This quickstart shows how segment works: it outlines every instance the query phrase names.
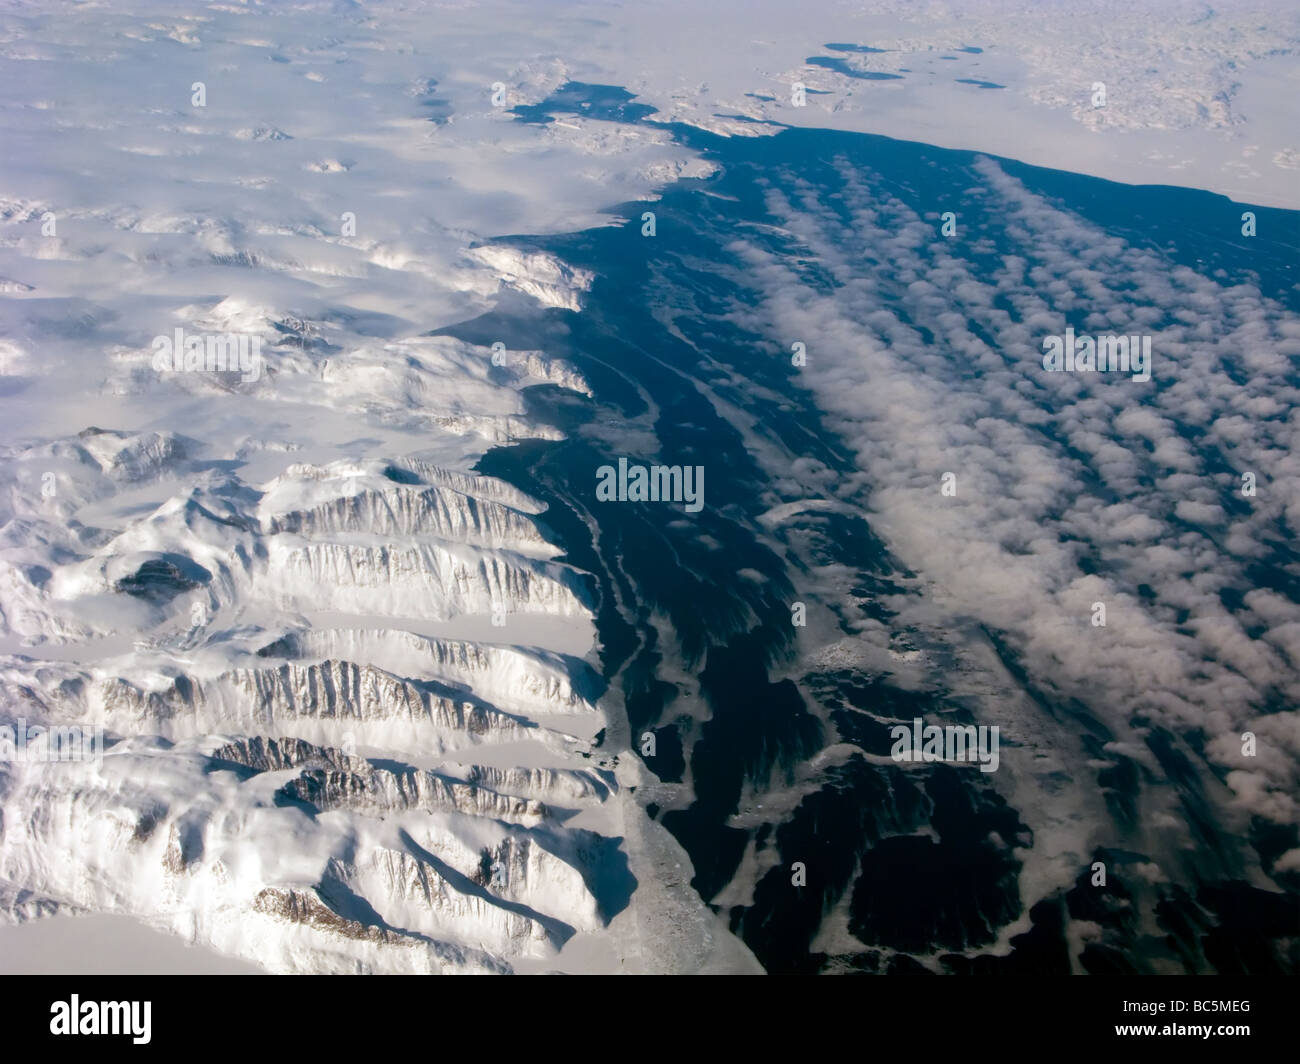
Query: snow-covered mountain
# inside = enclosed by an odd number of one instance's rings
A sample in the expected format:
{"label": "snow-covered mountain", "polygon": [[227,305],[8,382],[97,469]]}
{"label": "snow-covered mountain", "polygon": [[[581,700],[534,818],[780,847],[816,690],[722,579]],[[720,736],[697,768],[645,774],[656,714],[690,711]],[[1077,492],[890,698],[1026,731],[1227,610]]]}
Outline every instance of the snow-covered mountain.
{"label": "snow-covered mountain", "polygon": [[[0,480],[0,725],[103,733],[103,748],[87,761],[0,760],[0,913],[10,921],[68,913],[122,914],[273,971],[474,972],[587,968],[661,969],[649,907],[630,900],[653,844],[630,855],[623,821],[640,772],[602,747],[622,717],[595,670],[591,582],[560,554],[541,503],[474,467],[488,449],[560,434],[529,414],[523,390],[540,387],[581,399],[592,393],[583,375],[522,336],[468,343],[437,332],[504,302],[577,311],[593,277],[546,252],[499,237],[592,224],[609,199],[643,196],[696,164],[672,139],[593,121],[582,139],[523,124],[489,100],[495,65],[470,103],[465,80],[448,93],[428,72],[444,63],[342,8],[83,9],[71,37],[53,13],[21,4],[0,16],[6,155],[0,187],[0,351],[5,409]],[[575,192],[560,179],[603,156],[599,174]],[[73,52],[75,90],[56,71]],[[671,910],[705,913],[690,897]],[[44,150],[54,133],[70,151]]]}
{"label": "snow-covered mountain", "polygon": [[[611,762],[592,754],[593,736],[605,726],[598,681],[579,657],[506,641],[514,625],[587,622],[586,594],[578,575],[558,561],[536,518],[538,507],[501,482],[412,460],[292,464],[261,485],[191,455],[202,447],[196,438],[90,430],[70,439],[11,452],[4,571],[6,628],[11,644],[0,683],[7,719],[106,731],[102,763],[14,762],[3,767],[6,818],[0,842],[0,877],[12,897],[33,895],[75,910],[127,913],[277,970],[502,971],[516,957],[552,957],[574,933],[600,930],[618,904],[603,887],[618,841],[565,821],[618,798]],[[498,621],[473,640],[413,631],[411,626],[455,626],[469,617]],[[61,470],[55,496],[38,504],[22,488],[51,462]],[[91,527],[80,518],[115,507],[118,520]],[[139,503],[153,489],[163,501]]]}

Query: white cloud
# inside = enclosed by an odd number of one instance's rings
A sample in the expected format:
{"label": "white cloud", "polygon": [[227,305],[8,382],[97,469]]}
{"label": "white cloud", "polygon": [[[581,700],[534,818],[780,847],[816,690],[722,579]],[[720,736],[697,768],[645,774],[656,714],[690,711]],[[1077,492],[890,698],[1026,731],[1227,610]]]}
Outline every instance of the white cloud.
{"label": "white cloud", "polygon": [[[1294,706],[1300,689],[1296,655],[1300,605],[1276,592],[1257,588],[1247,566],[1258,558],[1289,566],[1269,545],[1282,545],[1300,506],[1295,386],[1288,359],[1300,318],[1247,282],[1228,285],[1125,242],[1038,197],[987,159],[976,164],[994,224],[1012,238],[1014,251],[989,272],[866,172],[840,165],[851,228],[814,196],[769,195],[769,208],[834,278],[833,291],[816,291],[754,242],[736,247],[747,277],[764,295],[759,308],[735,310],[734,320],[761,335],[799,336],[811,357],[794,384],[809,388],[866,473],[872,524],[953,617],[970,617],[1004,635],[1041,688],[1084,703],[1131,749],[1141,749],[1150,723],[1188,737],[1203,730],[1214,771],[1225,773],[1241,808],[1286,823],[1293,818],[1300,777],[1295,710],[1263,716],[1276,698]],[[1103,332],[1151,332],[1155,380],[1143,386],[1117,374],[1048,374],[1041,369],[1039,339],[1070,324]],[[1260,738],[1259,758],[1240,759],[1240,733],[1254,729]],[[1095,599],[1108,604],[1107,627],[1090,627],[1087,612]],[[1243,499],[1238,472],[1256,472],[1259,494]],[[940,496],[942,472],[957,473],[957,497]],[[1081,548],[1101,563],[1091,576],[1080,567]],[[1242,607],[1225,606],[1221,591],[1246,595]]]}

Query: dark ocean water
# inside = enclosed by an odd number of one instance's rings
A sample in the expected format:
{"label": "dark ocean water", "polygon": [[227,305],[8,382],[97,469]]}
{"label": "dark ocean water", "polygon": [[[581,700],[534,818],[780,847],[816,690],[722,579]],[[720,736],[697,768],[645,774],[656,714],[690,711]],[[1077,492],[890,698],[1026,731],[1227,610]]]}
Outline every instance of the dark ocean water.
{"label": "dark ocean water", "polygon": [[[833,291],[834,283],[771,216],[767,195],[808,189],[851,230],[851,206],[842,195],[845,161],[882,191],[918,206],[960,200],[967,230],[996,234],[1001,221],[962,192],[979,183],[975,155],[875,136],[791,129],[773,137],[721,138],[690,127],[666,126],[679,140],[722,166],[714,178],[677,182],[655,202],[610,205],[628,224],[544,239],[516,236],[505,242],[542,248],[598,277],[579,314],[518,303],[443,331],[478,344],[542,350],[572,362],[592,384],[595,400],[543,385],[524,393],[532,415],[565,431],[563,443],[532,441],[492,451],[479,466],[547,503],[546,522],[571,563],[592,575],[604,677],[626,705],[628,731],[617,740],[634,757],[647,730],[657,739],[647,766],[665,785],[645,800],[691,856],[694,888],[712,904],[737,874],[748,850],[766,870],[720,911],[770,971],[920,972],[919,956],[947,971],[1069,972],[1068,921],[1090,920],[1103,930],[1080,960],[1085,971],[1144,971],[1170,957],[1193,972],[1295,970],[1284,936],[1300,933],[1297,897],[1257,890],[1231,877],[1169,888],[1153,903],[1163,936],[1152,936],[1128,908],[1099,901],[1083,868],[1074,890],[1023,899],[1013,850],[986,845],[990,833],[1029,847],[1034,841],[1019,812],[981,775],[938,764],[910,773],[857,754],[810,775],[807,763],[831,743],[848,743],[865,754],[888,755],[888,722],[940,715],[965,719],[940,682],[920,691],[852,670],[801,666],[789,614],[808,566],[839,563],[865,615],[890,618],[881,598],[902,593],[907,574],[862,515],[803,515],[775,536],[756,519],[775,502],[800,498],[799,486],[780,482],[716,404],[718,399],[751,417],[772,453],[811,459],[847,478],[857,465],[798,382],[782,339],[750,334],[729,319],[734,308],[758,304],[732,257],[737,233],[793,263],[811,290]],[[1110,182],[997,160],[1004,172],[1112,234],[1208,275],[1254,277],[1264,293],[1296,309],[1300,215],[1255,207],[1260,233],[1247,247],[1223,240],[1224,220],[1248,208],[1208,193],[1172,188],[1120,188]],[[623,455],[640,462],[704,466],[705,507],[598,502],[595,470]],[[517,110],[519,121],[544,122],[566,112],[630,124],[653,121],[653,112],[616,87],[570,84],[545,103]],[[1098,775],[1118,824],[1130,813],[1142,776],[1136,763],[1116,756]],[[800,793],[763,823],[732,824],[748,788],[777,797],[798,781]],[[861,948],[834,954],[813,947],[820,927],[837,908]],[[993,240],[965,242],[961,252],[975,269],[993,269],[1012,247]],[[1007,957],[982,952],[1028,905],[1032,922]],[[1259,572],[1260,580],[1300,601],[1282,556]],[[619,430],[654,409],[652,448],[639,433],[622,449]],[[1274,856],[1297,844],[1293,835],[1262,830],[1256,847]],[[1214,813],[1189,792],[1188,815],[1203,818],[1207,847],[1214,847]],[[806,886],[792,887],[790,867],[797,860],[811,870]],[[1057,707],[1079,715],[1081,731],[1100,727],[1084,707]],[[1117,851],[1098,853],[1117,868],[1142,856]],[[654,238],[640,236],[642,211],[658,216]],[[1008,682],[1028,683],[1007,651]],[[1171,744],[1165,754],[1174,777],[1179,754]],[[1117,876],[1112,900],[1128,889]]]}

